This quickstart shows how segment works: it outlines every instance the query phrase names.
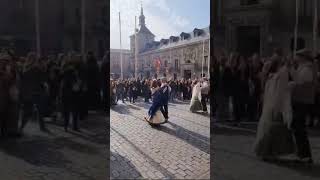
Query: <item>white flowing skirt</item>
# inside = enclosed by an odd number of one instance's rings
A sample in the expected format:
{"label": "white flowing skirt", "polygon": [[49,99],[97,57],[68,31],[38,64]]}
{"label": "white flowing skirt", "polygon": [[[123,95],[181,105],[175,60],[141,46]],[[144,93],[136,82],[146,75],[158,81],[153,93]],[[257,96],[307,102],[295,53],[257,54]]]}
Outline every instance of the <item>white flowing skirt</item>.
{"label": "white flowing skirt", "polygon": [[149,123],[154,124],[161,124],[165,122],[165,119],[161,111],[159,109],[154,116],[150,119],[148,121]]}

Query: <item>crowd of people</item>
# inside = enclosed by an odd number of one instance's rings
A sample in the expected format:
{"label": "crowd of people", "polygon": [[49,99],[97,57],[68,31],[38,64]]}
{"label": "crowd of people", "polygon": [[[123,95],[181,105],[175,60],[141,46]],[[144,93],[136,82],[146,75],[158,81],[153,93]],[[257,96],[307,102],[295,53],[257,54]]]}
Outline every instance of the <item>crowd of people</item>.
{"label": "crowd of people", "polygon": [[159,121],[160,117],[154,118],[157,112],[157,111],[161,111],[163,116],[165,120],[164,122],[168,121],[168,101],[175,102],[176,100],[185,101],[190,101],[190,112],[202,111],[206,113],[208,112],[206,103],[207,104],[209,100],[209,90],[210,92],[209,82],[207,78],[196,79],[191,80],[191,79],[186,80],[182,79],[177,80],[171,79],[169,80],[165,77],[159,79],[155,78],[154,79],[148,78],[140,80],[141,79],[126,79],[110,80],[110,87],[111,105],[116,105],[118,101],[122,101],[124,104],[126,100],[131,103],[135,103],[137,97],[141,96],[147,104],[152,99],[152,104],[148,112],[148,117],[144,117],[148,121]]}
{"label": "crowd of people", "polygon": [[[116,105],[119,100],[123,102],[128,101],[131,103],[135,103],[138,97],[142,97],[145,102],[149,102],[152,98],[152,89],[155,85],[154,80],[157,80],[160,85],[161,83],[161,79],[157,78],[136,79],[132,78],[133,79],[126,79],[110,80],[110,89],[111,105]],[[186,101],[191,100],[192,94],[192,90],[194,85],[195,79],[191,80],[192,79],[171,79],[166,83],[170,86],[171,90],[169,97],[169,101],[173,102],[176,100]],[[205,96],[206,103],[209,101],[209,97]]]}
{"label": "crowd of people", "polygon": [[252,57],[246,58],[236,53],[231,53],[230,56],[223,55],[213,59],[213,70],[214,116],[219,120],[224,121],[229,118],[226,114],[232,114],[231,118],[236,126],[239,126],[243,120],[254,121],[258,122],[256,143],[255,144],[255,151],[257,155],[265,160],[273,160],[278,159],[280,155],[286,155],[296,152],[299,162],[313,163],[312,155],[307,133],[307,126],[311,127],[320,125],[320,123],[315,124],[315,119],[320,117],[318,112],[320,92],[319,83],[319,56],[314,57],[311,50],[305,49],[298,50],[295,56],[291,55],[285,56],[281,49],[276,49],[271,57],[261,58],[255,53]]}
{"label": "crowd of people", "polygon": [[97,60],[92,52],[88,52],[84,62],[81,55],[71,52],[67,54],[52,55],[38,58],[36,54],[31,52],[25,57],[18,57],[13,53],[7,50],[3,50],[0,54],[0,116],[1,136],[21,136],[24,128],[30,119],[35,119],[39,122],[39,126],[42,131],[48,130],[44,118],[48,117],[54,120],[59,118],[58,114],[61,114],[64,121],[64,130],[68,131],[71,115],[72,119],[72,129],[76,131],[80,131],[79,121],[87,118],[89,110],[96,110],[104,109],[108,106],[107,99],[107,75],[108,71],[107,56],[105,56],[103,62],[99,65]]}

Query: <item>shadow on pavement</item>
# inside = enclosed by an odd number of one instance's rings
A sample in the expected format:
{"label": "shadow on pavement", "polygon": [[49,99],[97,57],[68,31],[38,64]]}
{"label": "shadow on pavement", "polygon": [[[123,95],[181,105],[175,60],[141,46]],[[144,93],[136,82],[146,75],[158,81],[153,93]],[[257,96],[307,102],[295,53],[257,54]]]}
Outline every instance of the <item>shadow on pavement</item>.
{"label": "shadow on pavement", "polygon": [[281,161],[273,162],[271,163],[274,164],[278,166],[285,167],[300,173],[305,176],[316,178],[320,178],[320,164],[307,165],[305,164],[297,163],[292,160],[279,160]]}
{"label": "shadow on pavement", "polygon": [[173,101],[175,102],[170,102],[170,104],[190,104],[190,101]]}
{"label": "shadow on pavement", "polygon": [[209,113],[201,112],[193,112],[193,113],[201,115],[206,117],[210,117],[210,114]]}
{"label": "shadow on pavement", "polygon": [[210,153],[210,138],[191,131],[184,128],[176,124],[169,121],[168,124],[172,125],[175,128],[173,129],[169,128],[165,126],[154,127],[157,128],[159,130],[169,134],[173,136],[175,136],[186,142],[195,147],[206,153]]}
{"label": "shadow on pavement", "polygon": [[48,139],[41,137],[33,137],[37,140],[30,141],[10,140],[5,140],[0,143],[0,151],[2,151],[9,155],[25,161],[33,165],[38,166],[43,166],[55,168],[65,168],[69,164],[73,164],[62,152],[64,148],[70,149],[77,152],[85,154],[98,154],[99,152],[97,148],[89,145],[73,141],[70,139],[64,137],[52,139]]}
{"label": "shadow on pavement", "polygon": [[154,168],[161,172],[166,178],[173,179],[175,178],[175,175],[171,173],[165,168],[160,165],[158,164],[160,163],[155,162],[153,158],[148,155],[144,152],[138,147],[133,143],[126,137],[113,128],[110,129],[113,131],[126,141],[129,145],[135,149],[135,151],[136,151],[144,157],[147,162],[151,164]]}
{"label": "shadow on pavement", "polygon": [[[80,120],[79,122],[80,132],[70,131],[67,132],[77,137],[84,139],[85,141],[92,142],[98,144],[105,145],[107,142],[107,131],[106,133],[107,125],[107,120],[103,118],[93,117],[92,118],[85,120]],[[59,128],[63,129],[63,120],[60,121],[50,122],[47,123],[60,127]],[[62,137],[61,140],[63,140]]]}
{"label": "shadow on pavement", "polygon": [[130,104],[126,105],[131,109],[137,110],[141,110],[141,108],[139,108]]}
{"label": "shadow on pavement", "polygon": [[253,132],[239,129],[235,129],[224,127],[219,127],[215,126],[211,128],[211,133],[212,131],[213,135],[218,135],[235,136],[256,136],[256,132]]}
{"label": "shadow on pavement", "polygon": [[[149,103],[142,102],[138,102],[136,103],[135,104],[135,105],[141,107],[145,109],[149,109],[151,107],[152,103],[153,102]],[[139,109],[136,107],[135,106],[136,110],[141,110],[139,107]]]}
{"label": "shadow on pavement", "polygon": [[131,114],[131,113],[128,107],[124,105],[118,104],[119,105],[111,106],[110,109],[117,112],[121,114]]}
{"label": "shadow on pavement", "polygon": [[63,153],[57,150],[64,147],[63,145],[54,143],[54,142],[46,140],[36,141],[25,141],[27,142],[13,140],[13,141],[8,140],[0,143],[0,150],[11,156],[13,156],[17,158],[25,161],[30,164],[37,166],[44,166],[54,168],[66,168],[68,163],[69,164],[71,163],[71,161],[67,160]]}
{"label": "shadow on pavement", "polygon": [[110,171],[111,179],[142,179],[142,177],[140,173],[130,161],[126,158],[122,156],[117,153],[113,152],[111,152],[110,157]]}
{"label": "shadow on pavement", "polygon": [[72,134],[75,136],[83,139],[89,142],[92,142],[98,144],[105,145],[107,142],[106,133],[91,135],[87,135],[82,132],[78,133],[69,131],[71,132],[68,132]]}

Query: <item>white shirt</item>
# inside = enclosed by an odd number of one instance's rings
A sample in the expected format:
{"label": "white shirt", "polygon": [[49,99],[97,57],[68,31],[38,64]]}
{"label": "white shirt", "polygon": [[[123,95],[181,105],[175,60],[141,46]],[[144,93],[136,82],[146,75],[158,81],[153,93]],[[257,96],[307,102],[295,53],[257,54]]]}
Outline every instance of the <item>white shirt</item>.
{"label": "white shirt", "polygon": [[[167,86],[170,94],[171,91],[171,87],[166,83],[162,83],[161,87]],[[164,89],[164,91],[165,93],[166,89]]]}
{"label": "white shirt", "polygon": [[310,62],[299,65],[299,66],[297,70],[292,70],[291,73],[295,84],[301,84],[313,82],[314,78],[313,75],[312,63],[308,63]]}
{"label": "white shirt", "polygon": [[209,93],[209,86],[207,81],[204,81],[202,84],[201,89],[201,93],[204,94],[208,95]]}

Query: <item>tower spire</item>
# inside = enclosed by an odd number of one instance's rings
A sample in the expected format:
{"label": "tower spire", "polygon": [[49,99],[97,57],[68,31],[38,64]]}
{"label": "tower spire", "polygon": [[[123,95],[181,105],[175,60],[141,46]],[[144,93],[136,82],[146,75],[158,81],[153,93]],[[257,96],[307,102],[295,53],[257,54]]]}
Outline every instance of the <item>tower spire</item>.
{"label": "tower spire", "polygon": [[143,9],[142,2],[141,0],[141,13],[139,19],[139,25],[142,26],[140,27],[145,26],[145,17],[143,13]]}
{"label": "tower spire", "polygon": [[141,15],[143,15],[143,9],[142,0],[140,1],[141,3]]}

